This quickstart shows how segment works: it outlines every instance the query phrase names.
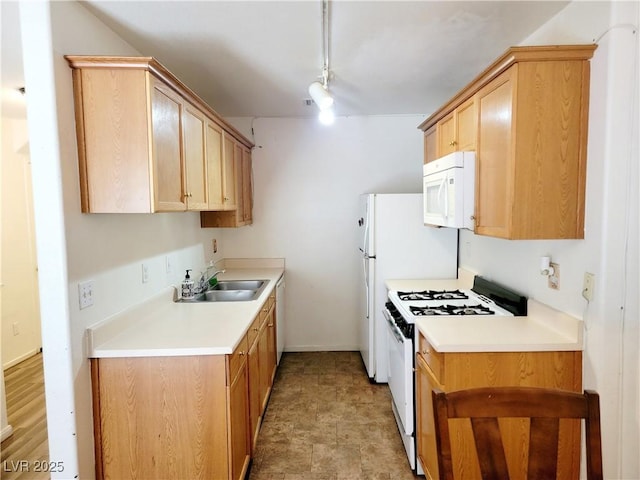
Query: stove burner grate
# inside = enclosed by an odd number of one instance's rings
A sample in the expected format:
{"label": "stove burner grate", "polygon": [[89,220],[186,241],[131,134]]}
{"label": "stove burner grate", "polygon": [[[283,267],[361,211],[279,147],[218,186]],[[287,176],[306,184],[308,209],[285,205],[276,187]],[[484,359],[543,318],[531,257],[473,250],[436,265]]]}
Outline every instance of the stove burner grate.
{"label": "stove burner grate", "polygon": [[399,291],[398,294],[399,299],[403,301],[428,300],[461,300],[469,298],[467,294],[459,290],[426,290],[422,291],[417,291],[405,292]]}
{"label": "stove burner grate", "polygon": [[412,314],[418,316],[443,315],[493,315],[496,313],[489,308],[480,304],[475,305],[464,305],[456,306],[452,305],[434,306],[419,307],[413,306],[409,307]]}

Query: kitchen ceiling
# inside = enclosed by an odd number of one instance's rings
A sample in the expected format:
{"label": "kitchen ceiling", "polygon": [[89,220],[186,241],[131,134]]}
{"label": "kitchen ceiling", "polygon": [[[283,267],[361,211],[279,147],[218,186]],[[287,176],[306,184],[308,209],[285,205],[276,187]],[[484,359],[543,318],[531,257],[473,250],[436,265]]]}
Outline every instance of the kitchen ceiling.
{"label": "kitchen ceiling", "polygon": [[[154,56],[223,116],[289,117],[316,116],[317,108],[305,104],[309,84],[320,77],[322,64],[322,0],[304,1],[88,1],[82,4],[144,55]],[[336,99],[336,115],[430,114],[470,81],[507,48],[518,44],[569,2],[543,1],[538,2],[518,1],[471,2],[453,1],[351,1],[331,0],[330,5],[330,89]],[[19,50],[18,8],[15,2],[2,1],[2,87],[20,87],[22,66]]]}

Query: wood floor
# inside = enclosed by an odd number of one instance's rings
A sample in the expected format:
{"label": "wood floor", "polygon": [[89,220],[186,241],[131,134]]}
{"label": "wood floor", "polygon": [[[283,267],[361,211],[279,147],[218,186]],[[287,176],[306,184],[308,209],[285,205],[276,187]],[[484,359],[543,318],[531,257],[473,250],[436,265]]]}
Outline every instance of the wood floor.
{"label": "wood floor", "polygon": [[8,420],[13,429],[13,433],[10,437],[3,441],[0,448],[1,454],[0,477],[4,480],[37,480],[50,478],[50,474],[46,472],[46,468],[49,454],[48,447],[45,405],[42,354],[40,353],[4,371]]}

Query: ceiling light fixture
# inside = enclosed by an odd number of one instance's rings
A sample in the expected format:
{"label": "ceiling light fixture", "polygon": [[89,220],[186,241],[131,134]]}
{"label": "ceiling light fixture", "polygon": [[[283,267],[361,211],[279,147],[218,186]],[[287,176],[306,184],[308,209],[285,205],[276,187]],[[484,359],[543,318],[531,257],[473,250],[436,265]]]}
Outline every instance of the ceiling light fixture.
{"label": "ceiling light fixture", "polygon": [[335,116],[333,109],[334,99],[330,92],[328,87],[329,79],[329,28],[328,24],[329,10],[329,0],[322,0],[322,43],[323,59],[322,74],[319,80],[310,84],[308,91],[313,100],[320,110],[319,119],[322,123],[327,125],[333,123]]}

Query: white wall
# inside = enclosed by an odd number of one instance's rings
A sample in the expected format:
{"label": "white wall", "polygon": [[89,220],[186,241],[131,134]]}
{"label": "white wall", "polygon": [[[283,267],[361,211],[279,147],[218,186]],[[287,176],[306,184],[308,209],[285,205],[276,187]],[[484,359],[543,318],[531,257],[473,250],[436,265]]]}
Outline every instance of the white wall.
{"label": "white wall", "polygon": [[[585,239],[561,241],[509,241],[477,236],[464,230],[461,236],[460,259],[462,265],[518,290],[540,301],[585,320],[584,386],[598,391],[601,397],[601,411],[605,478],[640,478],[638,458],[640,423],[639,417],[638,252],[638,37],[639,11],[637,2],[613,3],[574,2],[521,44],[597,43],[598,47],[591,62],[591,82],[586,201]],[[546,278],[539,274],[539,258],[549,254],[560,266],[560,291],[547,289]],[[589,303],[581,297],[584,271],[595,274],[596,282],[593,301]]]}
{"label": "white wall", "polygon": [[[422,165],[422,132],[417,129],[423,116],[338,117],[333,127],[321,126],[316,119],[296,119],[258,118],[253,121],[256,147],[253,152],[254,188],[254,226],[224,232],[225,255],[229,256],[286,257],[286,349],[290,351],[309,350],[357,350],[358,301],[357,288],[359,263],[357,229],[358,197],[359,193],[404,193],[421,191]],[[240,119],[228,119],[245,132],[250,122]]]}
{"label": "white wall", "polygon": [[4,369],[16,364],[39,351],[41,344],[41,338],[37,280],[37,265],[35,249],[31,184],[31,171],[26,120],[2,117],[2,121],[1,197],[1,257],[0,267],[2,334],[1,362]]}
{"label": "white wall", "polygon": [[[222,236],[215,230],[201,230],[198,213],[181,213],[146,215],[81,215],[71,71],[63,54],[122,55],[140,54],[75,2],[27,2],[21,5],[22,38],[24,54],[33,177],[37,247],[40,269],[41,302],[46,394],[50,459],[64,462],[65,472],[52,474],[53,478],[94,478],[90,372],[84,337],[87,326],[149,297],[168,285],[180,282],[182,269],[203,267],[212,236]],[[94,306],[79,311],[77,283],[86,280],[94,280]],[[149,265],[150,281],[142,285],[140,268],[143,262]],[[165,263],[168,256],[174,272],[166,274]]]}

